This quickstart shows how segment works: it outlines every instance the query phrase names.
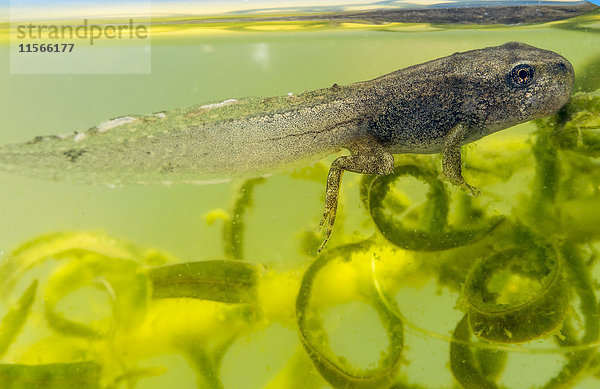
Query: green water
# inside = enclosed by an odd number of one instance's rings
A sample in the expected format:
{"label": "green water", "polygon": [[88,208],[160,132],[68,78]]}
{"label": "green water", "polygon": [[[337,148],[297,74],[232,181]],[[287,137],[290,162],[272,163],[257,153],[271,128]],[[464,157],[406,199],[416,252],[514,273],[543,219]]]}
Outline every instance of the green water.
{"label": "green water", "polygon": [[[567,363],[566,354],[582,359],[578,380],[565,377],[566,387],[589,388],[598,386],[599,355],[577,345],[597,342],[598,336],[582,335],[592,325],[577,301],[597,298],[598,208],[597,154],[589,153],[572,160],[572,152],[538,144],[539,157],[532,154],[536,125],[529,123],[495,134],[466,147],[464,175],[470,183],[483,189],[483,195],[472,202],[449,185],[450,226],[480,228],[468,212],[508,219],[479,240],[445,250],[425,252],[399,249],[380,235],[360,198],[360,176],[348,173],[344,178],[341,209],[328,250],[376,236],[348,262],[336,260],[331,253],[318,258],[326,262],[312,281],[305,277],[302,286],[312,291],[305,319],[296,317],[296,300],[303,276],[315,258],[318,236],[314,234],[322,211],[326,169],[332,157],[301,175],[317,179],[298,178],[299,173],[274,175],[253,187],[251,207],[243,208],[244,232],[240,247],[254,277],[241,304],[181,298],[151,299],[149,271],[158,265],[227,259],[232,249],[223,235],[224,220],[218,217],[231,211],[240,183],[203,186],[136,186],[111,188],[42,181],[0,172],[0,251],[12,267],[3,267],[3,284],[14,279],[15,287],[3,285],[2,317],[36,278],[40,283],[24,328],[2,357],[2,362],[32,365],[91,361],[101,367],[101,386],[146,388],[179,387],[272,388],[329,388],[322,376],[325,356],[341,367],[331,382],[361,382],[351,374],[371,374],[393,335],[384,330],[375,307],[384,312],[383,322],[401,323],[404,346],[387,382],[398,381],[397,388],[458,388],[451,366],[450,341],[466,310],[465,277],[476,262],[512,246],[553,245],[562,262],[581,263],[582,269],[562,264],[556,300],[551,300],[560,312],[560,291],[571,299],[558,318],[566,323],[561,333],[558,323],[523,343],[484,341],[489,355],[476,354],[480,370],[490,369],[486,386],[469,377],[472,387],[502,387],[513,388],[544,387]],[[578,75],[600,60],[600,41],[597,29],[577,30],[547,25],[503,28],[330,28],[282,31],[206,31],[193,34],[162,34],[152,40],[152,71],[150,75],[12,75],[0,71],[0,144],[27,141],[35,136],[85,130],[107,119],[130,114],[149,113],[235,97],[281,95],[370,79],[394,70],[460,51],[518,41],[557,52],[569,60]],[[554,288],[552,280],[532,286],[537,273],[531,269],[513,270],[513,275],[500,273],[494,281],[506,301],[529,301],[518,292]],[[552,153],[558,153],[561,186],[555,202],[546,203],[539,189],[536,166],[553,163]],[[401,177],[384,206],[392,209],[404,200],[413,205],[426,201],[426,186],[419,180]],[[234,268],[214,299],[226,299],[243,286]],[[398,160],[431,169],[440,169],[435,156],[414,160]],[[316,347],[316,366],[303,348],[298,328],[299,320],[310,347]],[[561,337],[579,353],[565,354],[559,347]],[[2,67],[8,69],[8,46],[0,46]],[[10,250],[33,238],[30,248],[13,255]],[[532,203],[548,207],[526,219]],[[206,269],[209,288],[219,267]],[[580,85],[590,86],[594,75],[589,75]],[[68,231],[40,239],[40,234]],[[217,215],[215,223],[206,223],[210,214]],[[406,223],[418,226],[408,213]],[[382,284],[377,294],[373,279]],[[539,229],[530,226],[538,218]]]}

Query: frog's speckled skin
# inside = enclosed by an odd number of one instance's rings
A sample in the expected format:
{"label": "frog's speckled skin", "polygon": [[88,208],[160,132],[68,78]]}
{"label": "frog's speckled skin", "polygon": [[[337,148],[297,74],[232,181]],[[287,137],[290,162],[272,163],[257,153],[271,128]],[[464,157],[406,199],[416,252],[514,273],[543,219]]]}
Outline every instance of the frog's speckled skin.
{"label": "frog's speckled skin", "polygon": [[[556,112],[569,99],[574,79],[572,64],[558,54],[520,43],[508,44],[460,53],[396,71],[373,80],[282,97],[239,99],[145,116],[129,116],[104,123],[86,132],[67,136],[39,137],[28,143],[0,147],[0,168],[46,178],[101,184],[217,181],[237,177],[262,175],[307,159],[315,159],[345,147],[352,155],[339,157],[332,165],[328,179],[323,223],[328,219],[327,238],[332,231],[341,176],[344,170],[372,174],[388,174],[393,170],[393,153],[443,153],[443,176],[453,183],[474,192],[462,179],[460,165],[460,146],[502,129]],[[518,73],[516,66],[527,66],[531,73]]]}

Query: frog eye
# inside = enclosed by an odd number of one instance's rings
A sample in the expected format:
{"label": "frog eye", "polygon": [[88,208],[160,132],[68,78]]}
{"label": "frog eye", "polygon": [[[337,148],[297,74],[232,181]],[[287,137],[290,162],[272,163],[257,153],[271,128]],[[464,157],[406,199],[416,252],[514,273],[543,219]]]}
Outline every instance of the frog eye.
{"label": "frog eye", "polygon": [[531,65],[527,64],[518,64],[513,67],[510,71],[508,75],[509,82],[516,87],[524,87],[528,85],[533,81],[534,73],[534,69]]}

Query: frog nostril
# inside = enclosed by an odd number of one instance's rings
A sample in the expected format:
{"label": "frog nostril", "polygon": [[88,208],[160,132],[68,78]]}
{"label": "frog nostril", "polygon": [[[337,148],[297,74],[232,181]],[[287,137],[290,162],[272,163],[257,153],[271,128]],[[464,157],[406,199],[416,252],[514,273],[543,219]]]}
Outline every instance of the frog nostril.
{"label": "frog nostril", "polygon": [[569,66],[563,61],[561,61],[556,64],[556,66],[557,70],[562,73],[569,72]]}

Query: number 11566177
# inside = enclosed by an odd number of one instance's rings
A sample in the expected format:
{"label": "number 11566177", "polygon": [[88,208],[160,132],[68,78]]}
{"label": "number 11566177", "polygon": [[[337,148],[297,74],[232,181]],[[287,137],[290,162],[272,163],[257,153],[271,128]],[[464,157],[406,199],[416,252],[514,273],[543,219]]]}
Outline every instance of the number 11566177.
{"label": "number 11566177", "polygon": [[18,44],[18,52],[23,53],[35,53],[39,52],[46,53],[51,53],[72,52],[74,48],[74,43],[67,44],[63,43],[45,44],[40,44],[34,43],[32,44]]}

